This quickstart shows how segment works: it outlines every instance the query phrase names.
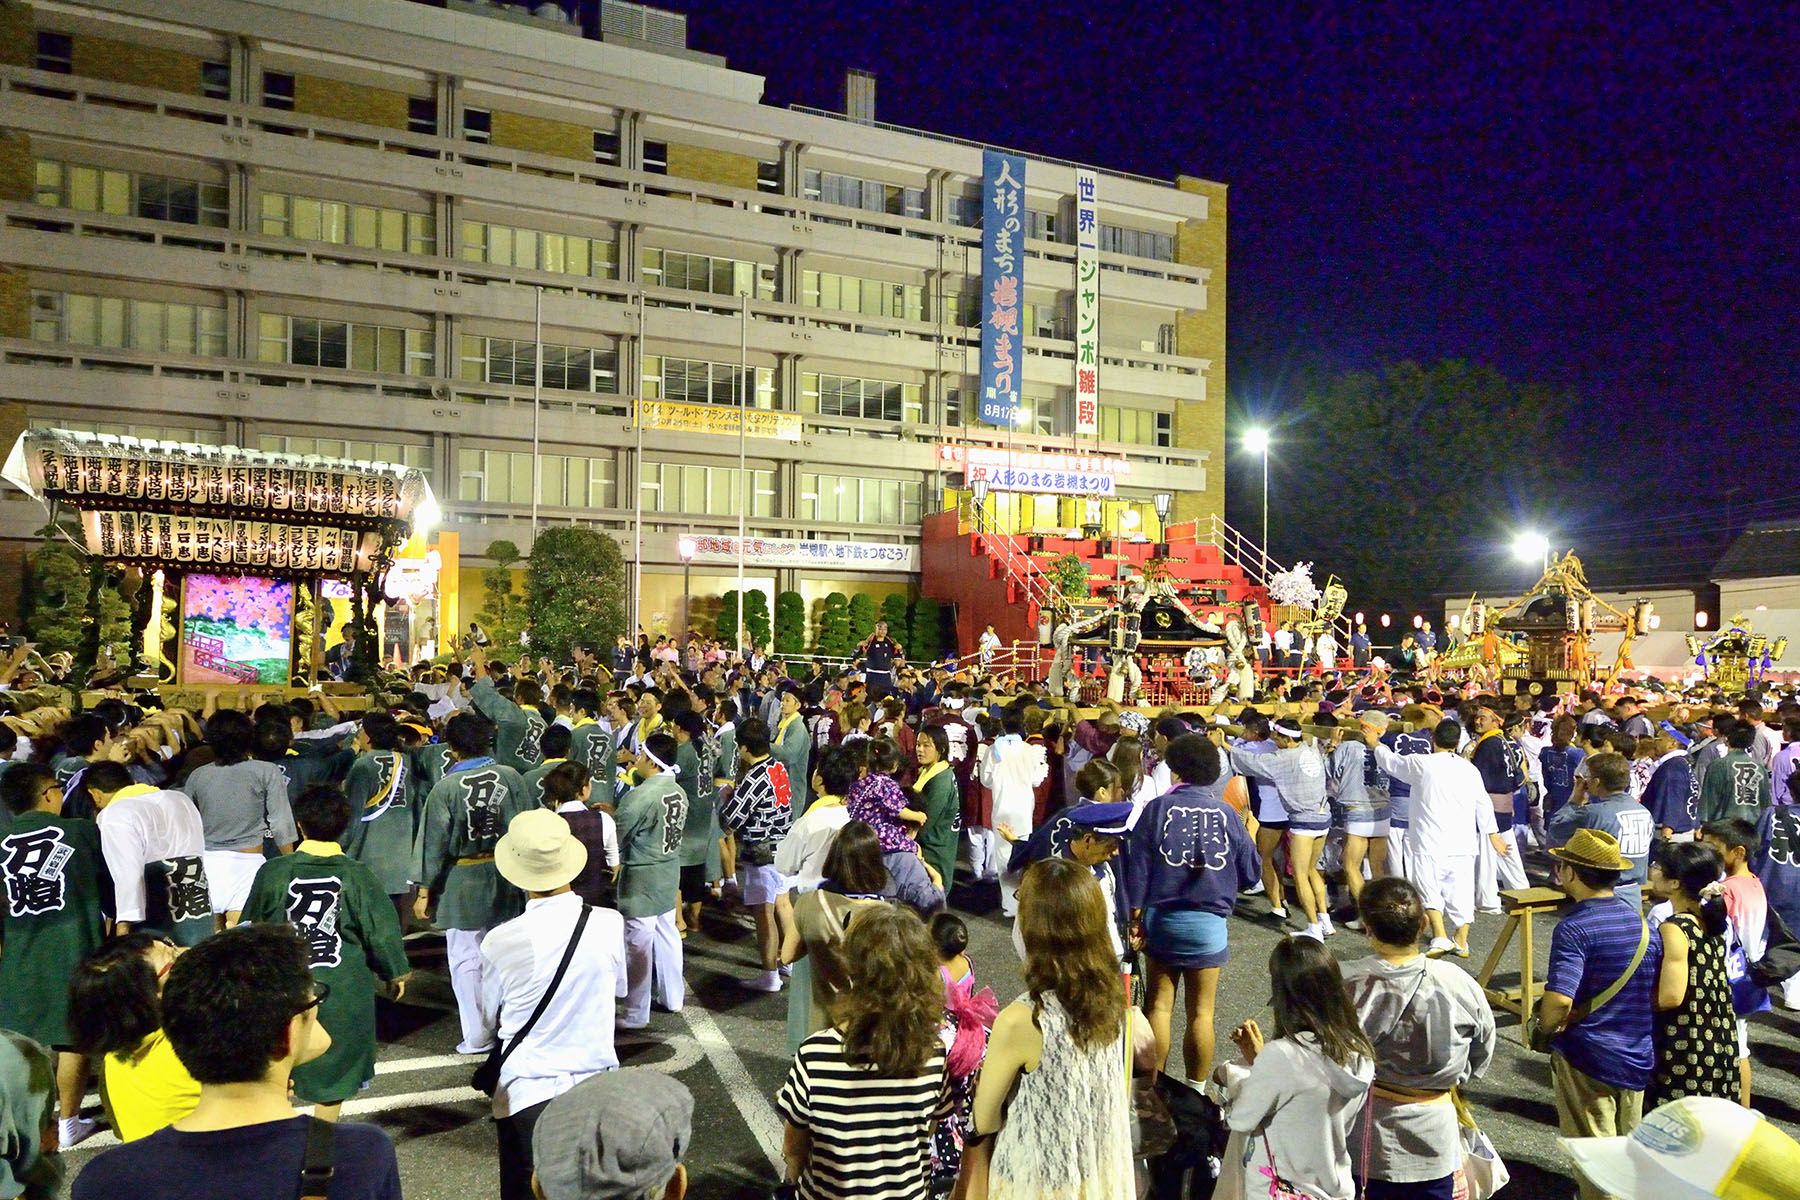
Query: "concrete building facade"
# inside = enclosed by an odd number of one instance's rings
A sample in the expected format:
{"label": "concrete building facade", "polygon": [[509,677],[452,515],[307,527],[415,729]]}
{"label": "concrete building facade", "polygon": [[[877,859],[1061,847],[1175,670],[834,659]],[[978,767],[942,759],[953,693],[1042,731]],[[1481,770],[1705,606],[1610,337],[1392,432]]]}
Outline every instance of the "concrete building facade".
{"label": "concrete building facade", "polygon": [[[1103,455],[1130,461],[1108,516],[1155,533],[1154,493],[1174,492],[1174,522],[1223,513],[1227,190],[1195,177],[1163,182],[1103,171],[1100,435],[1073,435],[1074,164],[1029,157],[1024,398],[1031,418],[1015,432],[976,421],[981,147],[936,135],[762,103],[763,80],[686,46],[679,17],[604,0],[605,38],[459,0],[443,8],[397,0],[0,0],[0,439],[36,424],[399,462],[427,470],[467,560],[501,537],[529,548],[534,496],[539,525],[581,521],[612,531],[633,555],[635,496],[642,496],[646,624],[679,592],[678,534],[737,534],[740,499],[752,538],[917,544],[921,517],[958,501],[945,446]],[[785,567],[755,573],[770,588],[908,587],[909,572]],[[989,501],[1014,528],[1068,525],[1074,498],[1015,495]],[[42,516],[15,492],[0,502],[0,543],[16,558]],[[743,402],[770,415],[747,441],[748,481],[738,477],[738,437],[708,416]],[[728,574],[716,565],[695,570],[696,592]],[[541,402],[533,402],[541,301]]]}

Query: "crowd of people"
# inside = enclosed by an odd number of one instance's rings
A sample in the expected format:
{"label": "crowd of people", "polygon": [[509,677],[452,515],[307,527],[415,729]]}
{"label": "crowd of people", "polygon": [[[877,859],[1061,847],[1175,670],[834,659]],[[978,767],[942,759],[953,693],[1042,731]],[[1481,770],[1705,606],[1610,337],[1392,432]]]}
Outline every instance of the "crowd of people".
{"label": "crowd of people", "polygon": [[[693,1100],[676,1080],[620,1067],[613,1036],[687,1005],[683,944],[716,918],[753,924],[757,961],[743,988],[786,995],[791,1066],[773,1101],[784,1125],[785,1184],[801,1197],[1127,1197],[1139,1194],[1141,1076],[1185,1082],[1217,1116],[1203,1162],[1249,1195],[1446,1198],[1467,1194],[1481,1142],[1461,1093],[1494,1056],[1496,1021],[1465,960],[1473,918],[1534,881],[1567,892],[1531,1037],[1549,1056],[1559,1122],[1591,1196],[1619,1190],[1615,1143],[1675,1104],[1710,1131],[1753,1102],[1748,1017],[1800,998],[1800,701],[1766,695],[1499,697],[1344,674],[1284,686],[1284,703],[1202,713],[1074,707],[1039,682],[909,664],[879,626],[851,668],[668,643],[502,663],[476,640],[447,662],[420,665],[349,717],[323,692],[242,712],[217,690],[193,713],[125,692],[80,712],[0,701],[0,875],[8,904],[0,919],[0,1096],[17,1136],[0,1157],[23,1193],[47,1195],[59,1155],[95,1132],[81,1100],[96,1073],[118,1147],[95,1156],[74,1179],[74,1195],[399,1197],[404,1186],[386,1135],[336,1117],[374,1077],[377,999],[406,996],[409,931],[441,930],[460,1042],[495,1117],[498,1193],[507,1200],[683,1194]],[[964,914],[997,911],[1010,924],[1025,994],[1004,1008],[979,983]],[[1239,1061],[1219,1062],[1215,1001],[1226,969],[1269,979],[1268,1010],[1224,1032]],[[1232,966],[1231,930],[1247,918],[1285,931],[1267,962]],[[1369,952],[1339,963],[1347,933]]]}

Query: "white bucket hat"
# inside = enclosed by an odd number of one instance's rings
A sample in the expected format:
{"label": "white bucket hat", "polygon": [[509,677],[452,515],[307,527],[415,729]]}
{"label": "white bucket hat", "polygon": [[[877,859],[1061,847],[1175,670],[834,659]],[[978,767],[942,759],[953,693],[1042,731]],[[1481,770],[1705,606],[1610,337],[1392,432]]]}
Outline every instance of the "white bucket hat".
{"label": "white bucket hat", "polygon": [[588,857],[587,847],[574,836],[568,822],[561,816],[547,809],[533,809],[516,814],[495,848],[495,863],[501,877],[528,892],[551,892],[573,881],[585,867]]}

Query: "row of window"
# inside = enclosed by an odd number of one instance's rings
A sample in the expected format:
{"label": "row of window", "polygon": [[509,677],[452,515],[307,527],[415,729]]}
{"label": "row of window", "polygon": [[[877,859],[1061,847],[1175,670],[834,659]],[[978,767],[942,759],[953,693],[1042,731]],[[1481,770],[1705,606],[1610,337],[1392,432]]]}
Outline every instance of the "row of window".
{"label": "row of window", "polygon": [[923,483],[917,479],[887,479],[819,473],[801,473],[798,517],[803,520],[916,525],[922,520]]}
{"label": "row of window", "polygon": [[429,376],[435,374],[435,333],[429,329],[411,329],[263,312],[258,318],[257,361],[320,367],[352,369],[364,372]]}
{"label": "row of window", "polygon": [[[930,216],[924,189],[816,169],[803,171],[802,194],[805,198],[827,204],[920,219]],[[1101,225],[1101,248],[1112,252],[1167,261],[1174,259],[1172,235]],[[54,31],[37,32],[35,65],[40,71],[73,74],[74,36]],[[295,74],[265,69],[262,73],[261,103],[265,109],[294,111],[298,86]],[[439,131],[438,106],[434,97],[408,97],[408,131],[435,136]],[[482,108],[464,107],[461,132],[463,140],[478,144],[492,143],[492,111]],[[948,197],[946,220],[973,228],[982,224],[980,195],[965,193]],[[212,99],[230,98],[230,70],[227,62],[202,63],[201,92]],[[618,130],[593,130],[593,161],[615,166],[622,160]],[[1026,237],[1050,240],[1059,238],[1056,213],[1026,210]],[[649,173],[667,174],[667,142],[645,141],[642,168]],[[758,163],[758,190],[777,193],[783,187],[779,162]]]}
{"label": "row of window", "polygon": [[902,284],[820,271],[802,270],[802,301],[804,305],[828,310],[920,321],[924,319],[924,288],[919,285]]}
{"label": "row of window", "polygon": [[269,192],[260,195],[260,232],[267,236],[284,237],[423,255],[436,253],[436,218],[431,212],[418,212],[297,195]]}
{"label": "row of window", "polygon": [[801,378],[800,407],[803,412],[832,416],[899,422],[923,423],[922,385],[815,373],[802,373]]}
{"label": "row of window", "polygon": [[616,248],[612,239],[549,232],[488,222],[462,221],[460,252],[463,260],[550,272],[609,279],[616,277]]}
{"label": "row of window", "polygon": [[[521,386],[535,386],[537,361],[535,344],[530,341],[464,334],[461,338],[460,378],[473,381]],[[617,350],[544,344],[542,353],[543,387],[565,390],[614,394],[618,393]]]}
{"label": "row of window", "polygon": [[31,298],[31,338],[35,341],[216,357],[226,354],[226,320],[224,307],[61,292],[33,290]]}
{"label": "row of window", "polygon": [[146,173],[136,173],[40,159],[35,162],[34,201],[40,205],[222,228],[229,224],[229,189],[224,185]]}
{"label": "row of window", "polygon": [[737,406],[745,389],[751,389],[750,404],[757,409],[776,408],[774,369],[765,367],[741,368],[736,364],[646,354],[644,358],[643,399]]}
{"label": "row of window", "polygon": [[773,300],[776,292],[776,270],[774,265],[710,255],[647,247],[642,253],[641,265],[643,282],[647,285],[698,291],[733,297],[748,294],[764,300]]}

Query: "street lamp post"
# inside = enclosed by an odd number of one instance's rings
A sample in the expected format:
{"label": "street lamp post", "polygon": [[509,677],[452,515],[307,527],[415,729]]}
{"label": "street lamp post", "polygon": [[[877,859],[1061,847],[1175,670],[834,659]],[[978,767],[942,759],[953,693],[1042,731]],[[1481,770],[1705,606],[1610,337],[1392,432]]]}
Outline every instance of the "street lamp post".
{"label": "street lamp post", "polygon": [[982,519],[986,496],[989,489],[989,481],[984,477],[978,477],[971,484],[974,501],[973,520],[977,533],[984,532]]}
{"label": "street lamp post", "polygon": [[[683,602],[682,635],[681,643],[683,660],[685,665],[690,642],[691,616],[691,561],[697,550],[697,543],[691,534],[684,534],[678,539],[677,548],[683,563]],[[741,607],[743,601],[740,593],[739,602]]]}
{"label": "street lamp post", "polygon": [[1246,451],[1262,455],[1262,551],[1266,558],[1268,551],[1268,518],[1269,514],[1268,493],[1268,474],[1270,439],[1269,431],[1262,428],[1254,428],[1246,432],[1243,443]]}
{"label": "street lamp post", "polygon": [[1158,492],[1153,495],[1153,505],[1159,521],[1158,554],[1163,557],[1168,557],[1168,548],[1167,518],[1172,507],[1173,495],[1168,492]]}

